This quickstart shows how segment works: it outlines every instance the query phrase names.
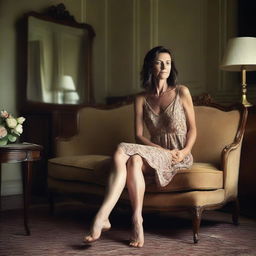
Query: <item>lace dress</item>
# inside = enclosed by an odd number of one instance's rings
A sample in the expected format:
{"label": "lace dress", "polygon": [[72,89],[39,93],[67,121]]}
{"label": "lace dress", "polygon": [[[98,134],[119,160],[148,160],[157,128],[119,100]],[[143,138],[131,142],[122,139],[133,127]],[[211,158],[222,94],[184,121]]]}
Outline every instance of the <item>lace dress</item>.
{"label": "lace dress", "polygon": [[[143,118],[151,137],[152,142],[159,145],[164,148],[172,150],[173,149],[181,149],[185,147],[187,131],[186,118],[179,94],[179,89],[177,86],[176,91],[176,95],[173,101],[166,107],[164,111],[159,114],[156,114],[146,99],[144,100],[143,113]],[[193,162],[193,158],[191,154],[188,154],[180,163],[174,164],[172,162],[172,158],[170,153],[160,148],[144,145],[129,143],[120,143],[120,146],[125,153],[130,156],[137,154],[141,156],[155,171],[155,179],[157,184],[162,187],[168,185],[178,170],[189,168]]]}

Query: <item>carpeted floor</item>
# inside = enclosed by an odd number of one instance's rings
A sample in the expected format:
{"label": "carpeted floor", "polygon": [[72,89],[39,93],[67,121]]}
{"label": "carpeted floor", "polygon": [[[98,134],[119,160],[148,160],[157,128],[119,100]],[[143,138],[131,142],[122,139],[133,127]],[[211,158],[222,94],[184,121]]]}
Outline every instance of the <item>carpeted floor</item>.
{"label": "carpeted floor", "polygon": [[88,231],[94,212],[78,204],[66,205],[59,205],[54,216],[49,216],[48,209],[45,205],[41,206],[37,205],[30,209],[30,219],[31,236],[24,236],[23,219],[21,210],[9,210],[1,212],[0,229],[0,256],[9,256],[21,255],[28,256],[63,256],[70,255],[74,256],[78,255],[99,256],[112,255],[123,256],[138,255],[153,256],[162,255],[160,256],[207,255],[225,256],[232,255],[256,255],[256,220],[240,217],[240,226],[234,226],[231,221],[231,217],[229,213],[219,212],[215,211],[209,212],[204,212],[200,232],[200,240],[198,244],[193,244],[192,236],[191,223],[189,218],[180,214],[175,215],[159,214],[144,214],[145,246],[141,249],[130,248],[128,245],[130,234],[130,217],[128,213],[116,211],[111,217],[112,227],[110,231],[104,233],[99,241],[91,245],[86,245],[82,243],[82,238]]}

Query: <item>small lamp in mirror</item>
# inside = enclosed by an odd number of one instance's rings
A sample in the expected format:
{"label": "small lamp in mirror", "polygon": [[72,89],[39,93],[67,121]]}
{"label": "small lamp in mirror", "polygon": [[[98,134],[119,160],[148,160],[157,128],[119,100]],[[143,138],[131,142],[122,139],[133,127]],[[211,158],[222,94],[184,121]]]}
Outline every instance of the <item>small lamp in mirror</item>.
{"label": "small lamp in mirror", "polygon": [[60,86],[63,92],[63,103],[66,104],[76,104],[78,103],[80,98],[78,93],[76,90],[76,88],[72,77],[67,75],[63,75],[61,79]]}
{"label": "small lamp in mirror", "polygon": [[220,69],[228,71],[241,71],[242,77],[242,97],[241,101],[243,105],[247,107],[252,106],[252,104],[248,102],[246,95],[247,94],[246,83],[246,71],[256,71],[256,37],[237,37],[229,40],[222,62],[220,66]]}

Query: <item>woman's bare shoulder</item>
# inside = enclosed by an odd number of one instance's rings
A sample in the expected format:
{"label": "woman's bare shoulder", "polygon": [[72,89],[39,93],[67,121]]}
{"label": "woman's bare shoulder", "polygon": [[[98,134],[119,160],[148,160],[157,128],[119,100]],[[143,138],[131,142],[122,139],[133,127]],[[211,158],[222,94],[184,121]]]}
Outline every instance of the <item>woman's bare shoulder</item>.
{"label": "woman's bare shoulder", "polygon": [[141,92],[137,94],[135,98],[135,102],[140,103],[138,102],[143,102],[147,94],[146,92]]}
{"label": "woman's bare shoulder", "polygon": [[179,88],[179,93],[181,97],[190,97],[191,96],[190,93],[189,88],[185,85],[180,85],[178,86]]}

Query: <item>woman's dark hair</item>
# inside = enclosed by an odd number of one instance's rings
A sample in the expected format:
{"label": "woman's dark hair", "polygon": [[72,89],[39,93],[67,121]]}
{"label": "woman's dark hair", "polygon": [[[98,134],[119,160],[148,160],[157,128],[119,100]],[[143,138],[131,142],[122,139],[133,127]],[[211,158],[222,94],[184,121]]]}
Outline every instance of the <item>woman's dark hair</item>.
{"label": "woman's dark hair", "polygon": [[171,71],[169,77],[167,78],[167,82],[168,86],[176,86],[178,82],[177,79],[178,72],[175,65],[173,55],[170,50],[162,46],[159,46],[152,48],[146,55],[144,59],[143,68],[142,66],[141,75],[142,87],[147,90],[153,90],[155,87],[155,83],[152,71],[153,69],[154,62],[157,56],[161,53],[168,53],[171,57]]}

